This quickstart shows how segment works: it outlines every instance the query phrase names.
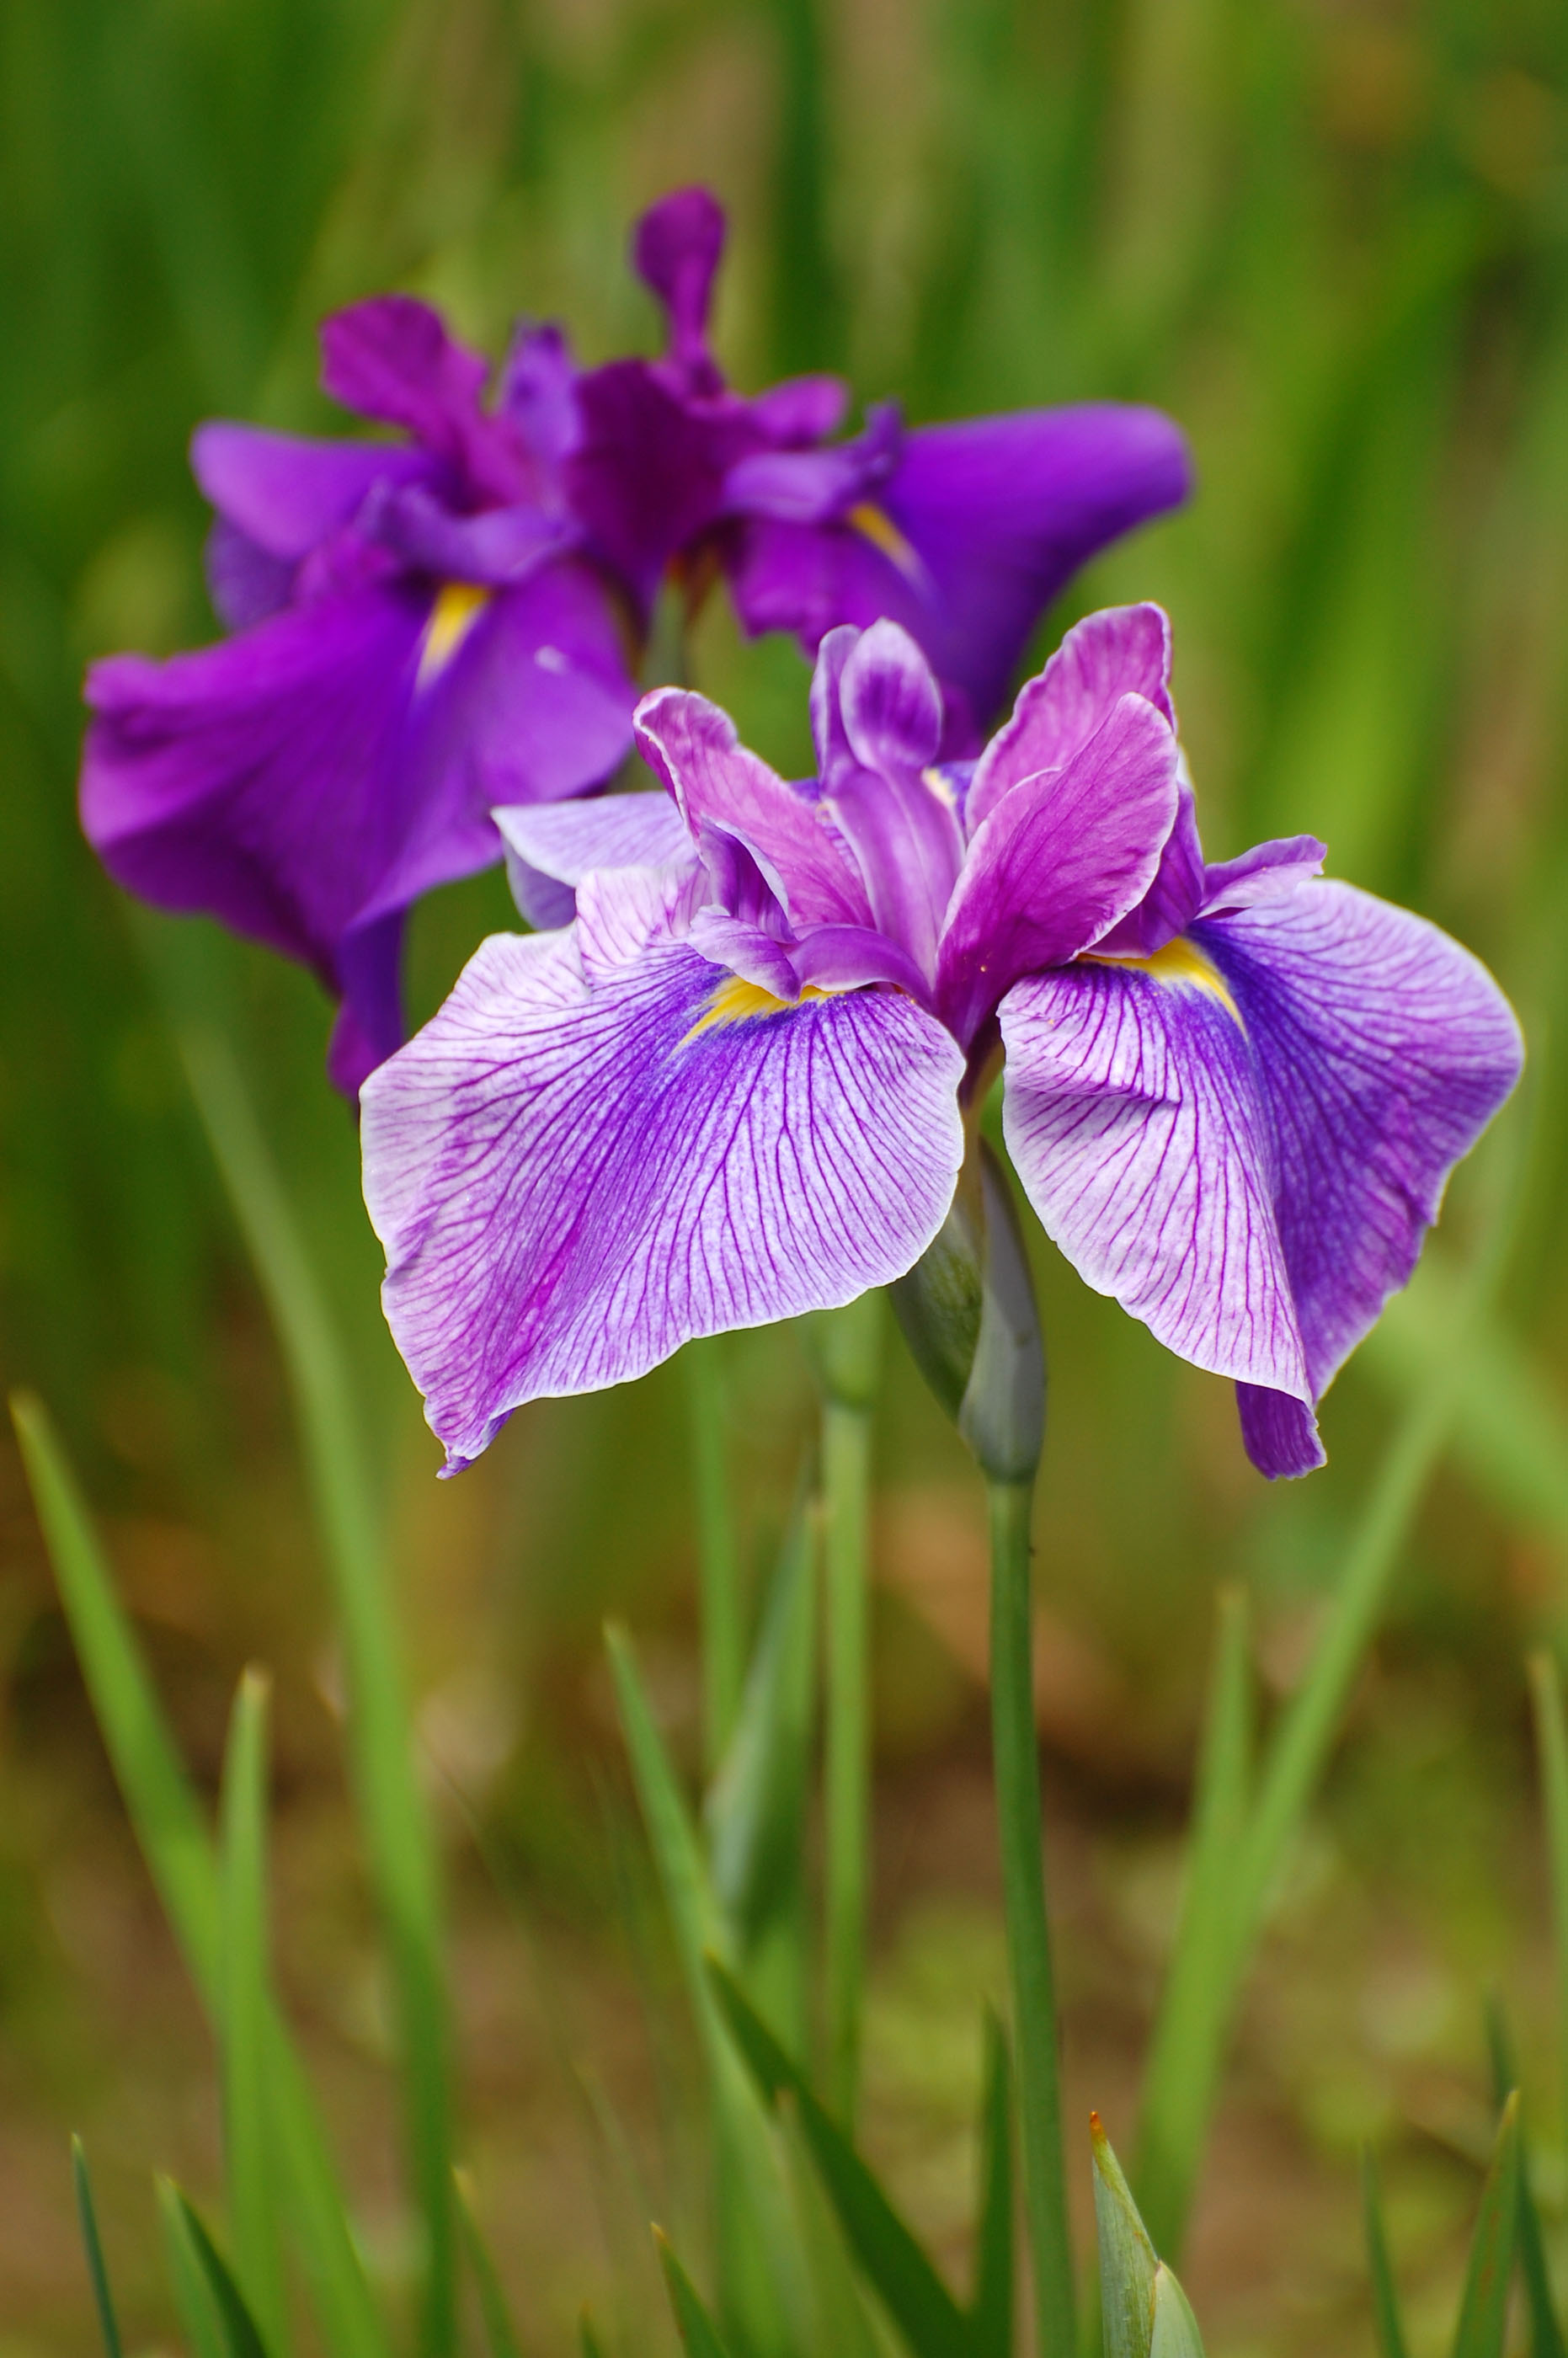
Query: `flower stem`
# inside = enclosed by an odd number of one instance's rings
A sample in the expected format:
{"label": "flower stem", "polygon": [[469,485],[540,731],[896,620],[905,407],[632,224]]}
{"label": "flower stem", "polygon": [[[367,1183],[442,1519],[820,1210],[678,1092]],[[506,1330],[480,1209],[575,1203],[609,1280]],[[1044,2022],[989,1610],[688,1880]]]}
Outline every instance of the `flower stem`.
{"label": "flower stem", "polygon": [[682,1355],[687,1385],[697,1520],[705,1764],[710,1777],[722,1760],[733,1730],[742,1686],[744,1655],[739,1555],[727,1477],[724,1424],[724,1391],[720,1338],[704,1337],[690,1342]]}
{"label": "flower stem", "polygon": [[991,1555],[991,1696],[994,1769],[1013,2012],[1026,2214],[1033,2264],[1038,2347],[1052,2358],[1075,2348],[1073,2266],[1066,2210],[1055,2005],[1046,1906],[1039,1761],[1033,1714],[1030,1539],[1033,1482],[993,1479],[988,1485]]}

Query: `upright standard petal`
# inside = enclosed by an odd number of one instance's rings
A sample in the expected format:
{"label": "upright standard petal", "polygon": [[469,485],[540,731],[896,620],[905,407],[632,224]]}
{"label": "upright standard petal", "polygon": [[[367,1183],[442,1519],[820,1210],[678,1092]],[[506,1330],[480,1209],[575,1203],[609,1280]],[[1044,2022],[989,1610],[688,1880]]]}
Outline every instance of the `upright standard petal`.
{"label": "upright standard petal", "polygon": [[968,1043],[1020,977],[1072,958],[1107,933],[1149,891],[1177,814],[1177,743],[1164,715],[1139,695],[1120,698],[1099,730],[1061,768],[1045,772],[1002,796],[973,838],[947,912],[937,973],[938,1005],[959,1038]]}
{"label": "upright standard petal", "polygon": [[637,1377],[693,1336],[843,1303],[908,1270],[939,1229],[964,1150],[956,1093],[963,1059],[945,1030],[898,993],[870,990],[778,1010],[685,946],[660,947],[597,985],[585,979],[571,936],[487,942],[437,1018],[365,1085],[362,1123],[366,1201],[387,1253],[386,1314],[454,1472],[481,1453],[514,1407],[534,1397],[579,1392]]}
{"label": "upright standard petal", "polygon": [[834,625],[894,619],[920,643],[951,701],[948,755],[967,755],[996,713],[1033,624],[1074,570],[1120,533],[1184,500],[1191,485],[1184,439],[1171,421],[1152,409],[1093,404],[922,428],[907,434],[885,484],[830,521],[793,521],[778,512],[752,515],[738,526],[732,559],[735,601],[749,630],[795,630],[810,652]]}
{"label": "upright standard petal", "polygon": [[503,503],[521,499],[532,488],[524,448],[507,418],[484,413],[480,401],[489,372],[486,361],[449,336],[438,311],[413,297],[392,295],[365,300],[328,318],[321,325],[322,384],[329,395],[360,414],[403,427],[430,453],[448,462],[468,492]]}
{"label": "upright standard petal", "polygon": [[795,925],[871,923],[871,910],[862,883],[838,849],[815,806],[740,742],[732,719],[706,698],[685,690],[665,687],[644,698],[634,715],[637,741],[643,757],[671,794],[694,838],[700,844],[705,828],[733,837],[752,855]]}
{"label": "upright standard petal", "polygon": [[1012,787],[1045,770],[1063,766],[1103,725],[1122,695],[1136,694],[1156,708],[1174,730],[1176,716],[1170,698],[1171,636],[1169,621],[1160,607],[1147,603],[1091,613],[1070,630],[1040,674],[1022,687],[1009,720],[987,746],[977,763],[965,802],[966,822],[972,832]]}

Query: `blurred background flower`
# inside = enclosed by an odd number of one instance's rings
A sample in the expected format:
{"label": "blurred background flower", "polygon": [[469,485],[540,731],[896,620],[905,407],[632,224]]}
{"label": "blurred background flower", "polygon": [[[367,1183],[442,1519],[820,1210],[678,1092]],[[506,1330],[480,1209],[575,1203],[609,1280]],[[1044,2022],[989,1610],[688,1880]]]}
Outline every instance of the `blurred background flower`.
{"label": "blurred background flower", "polygon": [[[483,1465],[458,1485],[434,1482],[436,1450],[382,1326],[352,1127],[320,1077],[331,1011],[310,979],[198,922],[133,917],[77,833],[74,789],[86,660],[123,646],[160,655],[214,633],[200,571],[207,516],[186,468],[190,428],[213,413],[296,432],[336,430],[314,384],[320,314],[389,286],[440,305],[466,342],[500,350],[517,310],[569,317],[583,361],[661,341],[655,308],[625,263],[627,224],[682,182],[708,181],[734,223],[713,347],[733,384],[836,369],[915,424],[1050,402],[1116,398],[1154,405],[1192,440],[1199,495],[1098,562],[1033,644],[1036,658],[1078,611],[1156,597],[1173,615],[1175,687],[1216,859],[1307,827],[1339,874],[1434,917],[1475,947],[1519,1004],[1538,1051],[1533,1161],[1502,1296],[1468,1368],[1463,1415],[1257,1979],[1184,2272],[1213,2353],[1362,2347],[1367,2340],[1352,2163],[1368,2133],[1390,2138],[1389,2186],[1417,2315],[1451,2316],[1483,2114],[1477,1993],[1501,1980],[1537,2051],[1545,2017],[1520,1645],[1557,1632],[1568,1568],[1568,1094],[1552,1061],[1568,991],[1568,31],[1548,0],[5,0],[0,7],[0,1358],[47,1394],[105,1509],[125,1591],[193,1758],[215,1779],[223,1714],[241,1661],[263,1654],[277,1670],[280,1972],[347,2150],[379,2267],[395,2277],[408,2244],[375,2069],[385,2042],[361,1867],[349,1836],[332,1713],[340,1687],[276,1353],[169,1045],[167,1011],[199,1009],[233,1041],[352,1338],[384,1452],[432,1775],[449,1834],[468,2107],[465,2143],[524,2314],[542,2342],[561,2339],[611,2247],[640,2248],[644,2212],[587,2116],[611,2102],[665,2214],[678,2221],[689,2057],[637,1985],[658,1985],[663,1936],[646,1899],[597,1628],[611,1605],[647,1632],[645,1660],[678,1743],[695,1747],[697,1700],[682,1392],[676,1373],[519,1415]],[[1074,2104],[1117,2136],[1169,1932],[1177,1832],[1217,1582],[1252,1585],[1267,1682],[1288,1685],[1392,1416],[1439,1353],[1485,1174],[1457,1184],[1431,1269],[1328,1396],[1330,1464],[1311,1484],[1270,1492],[1247,1469],[1226,1387],[1172,1361],[1035,1241],[1054,1379],[1039,1535],[1045,1608],[1037,1638]],[[91,2135],[123,2298],[136,2339],[168,2336],[145,2164],[211,2182],[216,2136],[210,2054],[137,1864],[91,1727],[13,1459],[0,1459],[0,2318],[7,2351],[86,2352],[92,2327],[70,2215],[68,2124]],[[877,1964],[868,2039],[867,2137],[913,2210],[956,2249],[968,2200],[977,1991],[999,1972],[983,1726],[983,1534],[959,1445],[896,1353],[881,1436]],[[810,1379],[786,1334],[739,1337],[727,1361],[748,1561],[760,1561],[787,1514]],[[744,643],[710,600],[698,677],[786,774],[806,768],[806,665],[791,640]],[[510,919],[499,873],[423,903],[410,942],[410,1016],[427,1014],[474,941]]]}

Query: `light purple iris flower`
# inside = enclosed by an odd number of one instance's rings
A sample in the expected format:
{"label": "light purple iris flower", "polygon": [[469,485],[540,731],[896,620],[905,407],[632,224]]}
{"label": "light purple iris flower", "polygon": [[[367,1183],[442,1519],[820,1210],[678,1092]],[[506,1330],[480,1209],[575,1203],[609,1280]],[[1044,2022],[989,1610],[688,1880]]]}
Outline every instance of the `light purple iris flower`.
{"label": "light purple iris flower", "polygon": [[362,1130],[367,1204],[387,1252],[386,1313],[454,1471],[474,1458],[517,1404],[635,1378],[693,1336],[837,1305],[910,1271],[948,1212],[979,1098],[1005,1051],[1004,1133],[1016,1171],[1047,1231],[1091,1286],[1113,1295],[1183,1357],[1237,1380],[1245,1445],[1265,1474],[1301,1474],[1322,1461],[1314,1408],[1336,1368],[1411,1271],[1450,1170],[1509,1093],[1522,1057],[1516,1020],[1485,968],[1429,923],[1319,875],[1323,848],[1310,838],[1270,844],[1218,867],[1204,862],[1175,732],[1165,616],[1145,605],[1096,615],[1076,628],[976,763],[937,767],[942,699],[928,664],[895,622],[825,638],[811,697],[819,776],[790,784],[740,744],[727,716],[697,696],[665,688],[638,708],[637,741],[668,793],[497,814],[517,860],[575,894],[575,918],[557,932],[487,941],[437,1017],[366,1085]]}
{"label": "light purple iris flower", "polygon": [[1192,475],[1184,438],[1166,416],[1146,407],[1110,402],[1033,410],[905,430],[894,404],[875,406],[858,438],[829,442],[847,408],[847,389],[832,376],[795,379],[749,401],[728,388],[706,341],[709,295],[725,239],[723,212],[703,189],[671,196],[639,225],[636,268],[666,305],[669,345],[659,362],[619,362],[580,381],[583,436],[571,461],[575,500],[602,547],[645,594],[676,555],[699,588],[708,565],[722,568],[745,629],[795,633],[811,655],[830,628],[895,618],[921,645],[943,688],[945,754],[971,755],[1001,706],[1033,627],[1074,571],[1112,539],[1187,497]]}
{"label": "light purple iris flower", "polygon": [[408,297],[357,304],[323,324],[324,385],[349,408],[404,428],[407,442],[309,441],[233,423],[207,424],[193,438],[192,468],[218,514],[208,553],[212,599],[233,637],[162,664],[127,654],[92,669],[81,804],[86,832],[116,880],[162,907],[201,911],[311,966],[343,1003],[330,1052],[332,1076],[348,1093],[403,1037],[397,971],[404,913],[419,894],[500,858],[492,805],[571,796],[606,779],[629,746],[635,692],[616,594],[586,554],[563,474],[574,430],[574,368],[557,330],[528,329],[514,343],[492,409],[483,406],[486,362],[451,340],[435,311]]}

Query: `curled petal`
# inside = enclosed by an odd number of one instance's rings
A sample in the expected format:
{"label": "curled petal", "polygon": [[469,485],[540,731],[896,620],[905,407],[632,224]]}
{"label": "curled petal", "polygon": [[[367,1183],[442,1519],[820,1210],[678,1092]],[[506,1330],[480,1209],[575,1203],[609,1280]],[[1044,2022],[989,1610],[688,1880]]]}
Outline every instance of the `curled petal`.
{"label": "curled petal", "polygon": [[1047,772],[1004,795],[973,837],[946,917],[937,975],[938,1005],[960,1038],[968,1041],[1021,976],[1065,962],[1098,940],[1142,898],[1155,875],[1177,812],[1177,756],[1174,738],[1163,715],[1138,695],[1121,698],[1099,731],[1060,769]]}
{"label": "curled petal", "polygon": [[1294,892],[1300,884],[1320,874],[1326,853],[1325,846],[1316,838],[1303,836],[1268,841],[1232,860],[1206,867],[1200,913],[1206,916],[1222,916]]}
{"label": "curled petal", "polygon": [[667,787],[696,840],[706,827],[732,837],[751,853],[797,929],[815,924],[869,924],[871,914],[862,887],[811,803],[740,742],[732,720],[708,700],[687,691],[665,687],[643,698],[635,714],[637,741],[646,762]]}
{"label": "curled petal", "polygon": [[362,441],[309,439],[227,421],[211,421],[197,428],[190,445],[191,468],[199,487],[216,511],[257,547],[274,557],[297,561],[352,519],[374,484],[406,485],[429,473],[429,460],[417,449]]}
{"label": "curled petal", "polygon": [[909,1268],[942,1224],[962,1155],[958,1051],[941,1027],[898,994],[872,990],[750,1013],[755,999],[687,946],[657,949],[603,986],[586,983],[569,936],[487,942],[437,1018],[366,1084],[362,1125],[366,1200],[388,1256],[385,1312],[454,1471],[482,1451],[513,1409],[531,1398],[583,1391],[637,1377],[693,1336],[844,1303]]}
{"label": "curled petal", "polygon": [[427,450],[448,461],[481,495],[505,502],[520,498],[528,487],[523,456],[509,423],[485,415],[479,405],[488,373],[487,362],[449,337],[436,309],[411,296],[391,295],[363,301],[330,316],[320,326],[323,389],[350,409],[406,428]]}
{"label": "curled petal", "polygon": [[895,775],[900,770],[921,770],[935,760],[941,733],[942,711],[940,696],[930,669],[913,639],[895,622],[880,621],[860,635],[842,667],[838,685],[844,730],[855,759],[865,767]]}
{"label": "curled petal", "polygon": [[1174,711],[1170,700],[1171,637],[1169,621],[1158,606],[1145,604],[1092,613],[1070,630],[1042,672],[1021,690],[1011,716],[978,761],[966,802],[966,819],[971,832],[1013,786],[1046,769],[1063,766],[1101,726],[1121,696],[1132,692],[1154,706],[1174,729]]}
{"label": "curled petal", "polygon": [[614,794],[590,801],[501,806],[491,813],[505,848],[509,881],[522,914],[537,928],[568,924],[575,913],[575,889],[594,869],[672,866],[695,870],[698,864],[688,831],[668,796],[663,793]]}

